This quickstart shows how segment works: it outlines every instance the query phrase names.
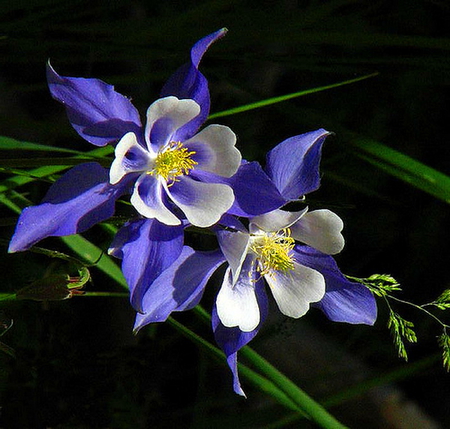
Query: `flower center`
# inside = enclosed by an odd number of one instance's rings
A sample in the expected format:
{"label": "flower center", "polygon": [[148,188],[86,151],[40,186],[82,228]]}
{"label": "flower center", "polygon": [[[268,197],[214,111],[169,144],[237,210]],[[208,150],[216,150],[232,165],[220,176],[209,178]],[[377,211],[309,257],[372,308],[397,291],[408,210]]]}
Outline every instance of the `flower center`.
{"label": "flower center", "polygon": [[147,174],[161,176],[167,181],[176,181],[178,176],[183,175],[188,175],[191,169],[193,169],[198,163],[190,157],[196,153],[195,151],[190,151],[180,142],[176,142],[172,141],[161,150],[159,151],[155,160],[155,167]]}
{"label": "flower center", "polygon": [[290,235],[290,228],[286,228],[281,231],[269,233],[259,236],[255,236],[251,245],[250,248],[257,256],[259,263],[257,268],[261,275],[271,274],[273,270],[286,272],[294,269],[293,258],[291,252],[295,244],[295,240]]}

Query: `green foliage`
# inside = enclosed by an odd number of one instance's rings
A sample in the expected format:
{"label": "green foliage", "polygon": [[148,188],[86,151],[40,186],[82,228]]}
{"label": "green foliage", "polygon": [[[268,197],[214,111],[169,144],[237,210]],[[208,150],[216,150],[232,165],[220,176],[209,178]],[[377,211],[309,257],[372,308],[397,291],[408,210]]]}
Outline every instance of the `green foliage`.
{"label": "green foliage", "polygon": [[444,368],[448,371],[450,370],[450,340],[446,333],[446,329],[450,327],[443,322],[436,316],[428,311],[425,307],[435,307],[441,310],[445,310],[450,308],[450,290],[446,290],[435,300],[426,304],[418,305],[408,301],[400,299],[392,295],[392,293],[403,291],[400,285],[391,275],[385,274],[374,274],[367,278],[359,278],[347,276],[350,279],[365,285],[374,295],[384,300],[388,307],[389,311],[387,326],[391,333],[398,356],[408,362],[408,356],[405,341],[412,343],[417,343],[417,337],[414,328],[414,323],[405,319],[392,309],[390,300],[410,306],[418,310],[423,312],[440,324],[444,329],[444,333],[439,337],[438,341],[439,345],[442,349],[442,355]]}
{"label": "green foliage", "polygon": [[358,282],[363,284],[374,294],[379,297],[384,297],[393,292],[401,291],[400,285],[391,275],[387,274],[374,274],[367,278],[358,278],[350,276],[346,276],[350,279]]}
{"label": "green foliage", "polygon": [[450,289],[447,289],[433,302],[429,305],[433,305],[438,308],[442,310],[445,310],[450,308]]}
{"label": "green foliage", "polygon": [[446,333],[445,329],[444,331],[438,338],[438,343],[439,345],[442,349],[442,358],[444,367],[449,373],[450,369],[450,336]]}
{"label": "green foliage", "polygon": [[404,342],[405,340],[411,343],[416,343],[417,339],[416,335],[413,329],[414,325],[412,322],[408,321],[403,318],[397,313],[391,310],[390,311],[387,327],[390,329],[394,342],[394,344],[397,350],[398,356],[402,358],[406,361],[408,361],[408,357]]}

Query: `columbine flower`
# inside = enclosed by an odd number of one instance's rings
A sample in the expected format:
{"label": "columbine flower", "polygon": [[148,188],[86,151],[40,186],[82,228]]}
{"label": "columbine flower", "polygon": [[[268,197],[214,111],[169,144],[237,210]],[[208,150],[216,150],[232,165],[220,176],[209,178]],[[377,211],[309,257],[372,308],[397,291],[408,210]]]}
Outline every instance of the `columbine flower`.
{"label": "columbine flower", "polygon": [[236,173],[241,161],[240,152],[234,147],[236,139],[234,134],[228,127],[217,125],[210,125],[194,136],[184,141],[180,131],[200,113],[201,108],[193,99],[181,99],[171,96],[157,100],[149,108],[147,114],[147,125],[145,131],[145,144],[139,143],[137,135],[132,132],[127,133],[116,146],[115,152],[116,156],[110,171],[110,182],[114,185],[120,182],[125,176],[139,173],[131,199],[132,204],[143,217],[154,218],[167,225],[180,225],[181,221],[168,206],[170,201],[183,211],[188,221],[193,225],[206,228],[217,222],[224,213],[230,208],[234,201],[234,195],[231,187],[225,184],[202,182],[196,172],[206,172],[225,177],[230,177]]}
{"label": "columbine flower", "polygon": [[[63,236],[82,232],[113,215],[115,202],[119,197],[128,192],[134,181],[138,178],[134,199],[139,211],[174,224],[178,222],[168,207],[169,202],[162,190],[180,205],[192,220],[203,224],[212,222],[232,204],[232,192],[229,186],[206,183],[207,179],[197,177],[196,183],[186,174],[196,167],[227,176],[237,169],[240,157],[233,146],[234,138],[231,132],[221,127],[208,127],[193,138],[198,128],[208,116],[210,101],[206,78],[198,70],[200,60],[210,45],[227,32],[222,29],[200,40],[191,50],[191,60],[177,71],[164,86],[161,94],[164,98],[150,106],[147,127],[144,131],[137,111],[128,98],[116,92],[113,87],[97,79],[72,78],[60,76],[48,65],[47,74],[49,86],[52,96],[65,105],[69,119],[76,131],[89,142],[97,146],[119,143],[112,173],[95,162],[78,165],[69,171],[53,184],[41,204],[24,209],[19,219],[16,230],[9,247],[10,252],[26,250],[42,239],[51,236]],[[216,198],[219,190],[224,191],[217,208],[213,208],[204,216],[198,213],[198,206],[210,198]],[[222,155],[222,151],[227,153],[229,162],[225,167],[216,165],[215,155]],[[181,251],[181,246],[178,252],[167,256],[163,266],[176,259]],[[132,171],[146,172],[139,178],[139,173],[130,174],[128,168]],[[154,203],[149,199],[159,196]]]}
{"label": "columbine flower", "polygon": [[306,209],[295,213],[278,210],[250,219],[249,232],[235,220],[231,223],[236,230],[224,229],[218,232],[219,244],[229,264],[216,303],[218,316],[223,325],[230,328],[236,327],[245,332],[253,331],[259,324],[261,319],[255,284],[264,278],[268,285],[281,312],[287,316],[299,318],[307,312],[311,303],[320,301],[325,293],[325,280],[322,274],[302,263],[302,255],[296,252],[296,241],[306,243],[325,253],[332,254],[341,252],[344,242],[341,232],[343,225],[339,217],[328,210],[320,210],[308,213]]}
{"label": "columbine flower", "polygon": [[[306,209],[301,212],[291,213],[278,210],[250,219],[249,233],[235,220],[228,222],[227,229],[219,233],[219,241],[230,265],[213,311],[212,322],[216,340],[227,356],[227,361],[233,374],[235,392],[245,396],[240,384],[237,366],[237,351],[254,338],[267,314],[267,299],[261,279],[262,272],[281,311],[290,317],[300,317],[309,308],[309,302],[321,309],[331,321],[373,325],[377,315],[376,301],[370,291],[361,284],[348,281],[340,271],[331,255],[342,250],[344,242],[341,232],[343,225],[339,217],[328,210],[317,210],[309,213]],[[322,144],[329,133],[323,129],[290,138],[281,143],[268,153],[266,169],[269,176],[287,202],[296,200],[317,189],[320,184],[319,167]],[[320,301],[314,303],[313,293],[319,294],[323,284],[317,274],[308,277],[306,268],[321,275],[325,284],[325,293]],[[246,272],[257,281],[252,284],[241,274]],[[297,277],[311,287],[311,292],[300,282],[294,282]],[[292,239],[297,239],[305,244],[294,244]],[[234,302],[240,304],[230,306]]]}
{"label": "columbine flower", "polygon": [[[222,263],[229,262],[212,314],[212,324],[216,341],[223,350],[233,374],[235,393],[245,395],[240,385],[237,367],[237,352],[255,337],[267,315],[268,305],[265,283],[267,283],[281,312],[296,319],[306,313],[311,306],[321,309],[330,320],[358,324],[373,324],[376,318],[376,306],[374,298],[368,289],[359,283],[351,282],[343,276],[332,256],[342,250],[344,243],[342,233],[343,223],[337,215],[328,210],[289,212],[276,209],[261,215],[249,216],[250,206],[245,217],[249,218],[248,229],[232,215],[225,215],[215,229],[222,252],[198,252],[185,245],[179,258],[160,275],[156,277],[142,299],[142,312],[136,316],[135,331],[152,322],[161,322],[167,319],[172,312],[190,309],[199,302],[209,278]],[[276,146],[268,155],[266,169],[268,175],[279,190],[285,203],[294,200],[318,188],[320,183],[319,168],[321,148],[328,133],[324,129],[291,138]]]}

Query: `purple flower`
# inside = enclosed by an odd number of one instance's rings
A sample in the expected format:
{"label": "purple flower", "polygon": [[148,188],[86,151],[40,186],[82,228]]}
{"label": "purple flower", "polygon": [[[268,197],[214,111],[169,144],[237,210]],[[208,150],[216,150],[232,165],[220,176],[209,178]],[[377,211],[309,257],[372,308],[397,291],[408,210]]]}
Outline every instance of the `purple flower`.
{"label": "purple flower", "polygon": [[327,210],[319,210],[308,213],[306,209],[300,212],[287,212],[278,210],[250,219],[248,232],[242,225],[233,224],[237,230],[224,229],[218,232],[219,245],[229,264],[216,303],[218,316],[223,325],[230,328],[236,327],[245,332],[252,332],[259,324],[261,319],[255,285],[258,280],[265,279],[281,312],[287,316],[299,318],[307,312],[311,303],[320,301],[325,293],[325,277],[318,271],[302,263],[301,255],[295,251],[296,241],[307,243],[328,253],[337,253],[343,248],[344,242],[341,232],[343,224],[339,217]]}
{"label": "purple flower", "polygon": [[139,174],[131,199],[132,204],[143,217],[154,218],[168,225],[178,225],[182,222],[169,207],[169,201],[174,203],[181,210],[192,225],[206,227],[215,224],[234,202],[233,188],[226,184],[199,180],[195,173],[208,172],[211,178],[215,175],[228,178],[234,175],[240,166],[241,158],[239,151],[235,148],[236,136],[228,127],[217,125],[210,125],[184,142],[180,130],[200,114],[201,107],[192,99],[180,99],[170,96],[158,100],[151,105],[147,112],[147,123],[144,135],[145,145],[140,143],[136,134],[132,132],[127,133],[119,142],[115,150],[116,157],[111,166],[110,181],[114,186],[131,175]]}
{"label": "purple flower", "polygon": [[[306,208],[299,212],[289,212],[278,210],[250,218],[248,230],[236,219],[225,217],[222,222],[226,228],[218,232],[219,243],[229,265],[215,303],[212,322],[216,340],[224,352],[233,375],[235,392],[245,396],[240,384],[237,368],[237,352],[257,335],[267,314],[267,299],[263,279],[267,282],[280,311],[287,316],[297,318],[305,314],[311,305],[320,308],[331,321],[373,325],[376,319],[377,311],[375,299],[369,290],[363,285],[347,280],[340,271],[331,255],[340,252],[345,244],[342,234],[343,223],[337,215],[328,210],[317,210],[310,212]],[[322,146],[328,132],[322,129],[285,140],[268,153],[266,171],[286,201],[296,200],[320,186],[319,166]]]}
{"label": "purple flower", "polygon": [[[23,210],[9,248],[10,252],[26,250],[39,241],[50,236],[63,236],[82,232],[94,225],[112,216],[116,199],[129,191],[137,179],[133,200],[139,212],[172,224],[181,223],[172,211],[172,201],[194,222],[202,225],[214,223],[233,203],[231,186],[197,179],[196,183],[187,175],[195,166],[209,172],[214,178],[218,173],[228,177],[239,167],[240,156],[234,147],[234,136],[230,130],[217,126],[208,127],[194,137],[198,128],[208,116],[210,103],[208,85],[205,77],[198,70],[200,60],[210,45],[225,34],[226,30],[222,29],[200,40],[191,48],[191,60],[174,73],[163,88],[161,95],[163,99],[157,101],[149,109],[147,127],[143,129],[137,110],[126,97],[116,92],[113,87],[97,79],[72,78],[60,76],[48,64],[47,73],[49,86],[52,96],[65,105],[69,119],[76,131],[87,141],[97,146],[102,146],[120,141],[116,149],[117,157],[111,173],[96,163],[82,164],[68,171],[51,187],[41,204]],[[229,164],[223,166],[214,158],[225,153]],[[202,204],[210,204],[204,216],[198,208]],[[215,208],[209,199],[217,197],[220,201]],[[188,142],[189,146],[183,146],[183,142]]]}
{"label": "purple flower", "polygon": [[[316,270],[324,276],[326,283],[326,291],[323,299],[313,305],[320,308],[330,320],[341,322],[366,324],[371,325],[375,322],[377,315],[377,309],[375,299],[370,291],[362,284],[348,281],[342,274],[333,258],[328,255],[333,255],[341,251],[344,243],[339,236],[332,233],[343,226],[339,218],[333,213],[327,210],[317,210],[305,214],[293,229],[292,235],[297,234],[300,226],[303,246],[296,245],[293,250],[296,255],[295,259],[303,265]],[[319,165],[321,158],[321,150],[325,139],[330,133],[323,129],[296,136],[283,141],[268,153],[266,168],[267,173],[283,196],[288,201],[295,200],[317,189],[320,185]],[[264,215],[264,219],[271,219],[273,215],[269,213]],[[253,221],[262,225],[260,218],[256,217]],[[286,218],[295,214],[285,214]]]}

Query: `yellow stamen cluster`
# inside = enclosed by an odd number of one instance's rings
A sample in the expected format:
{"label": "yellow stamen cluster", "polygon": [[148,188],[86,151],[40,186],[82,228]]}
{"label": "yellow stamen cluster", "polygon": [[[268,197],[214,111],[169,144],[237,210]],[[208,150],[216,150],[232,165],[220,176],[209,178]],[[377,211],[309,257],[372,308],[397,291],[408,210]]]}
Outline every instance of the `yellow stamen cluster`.
{"label": "yellow stamen cluster", "polygon": [[295,240],[290,235],[290,228],[286,228],[276,233],[267,233],[255,238],[249,248],[256,254],[259,263],[257,268],[261,275],[271,274],[274,271],[282,271],[286,272],[295,269],[291,252],[295,244]]}
{"label": "yellow stamen cluster", "polygon": [[198,163],[190,157],[196,153],[195,151],[190,151],[180,142],[173,142],[173,141],[160,150],[156,157],[154,169],[147,173],[151,175],[161,176],[167,181],[176,181],[178,176],[184,175],[188,175],[189,173]]}

